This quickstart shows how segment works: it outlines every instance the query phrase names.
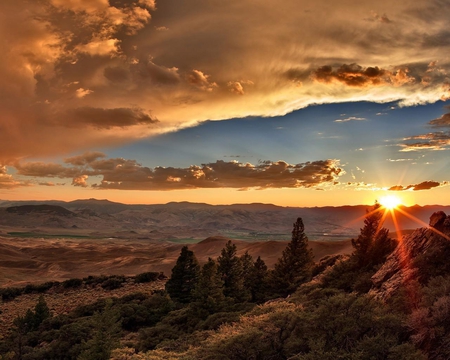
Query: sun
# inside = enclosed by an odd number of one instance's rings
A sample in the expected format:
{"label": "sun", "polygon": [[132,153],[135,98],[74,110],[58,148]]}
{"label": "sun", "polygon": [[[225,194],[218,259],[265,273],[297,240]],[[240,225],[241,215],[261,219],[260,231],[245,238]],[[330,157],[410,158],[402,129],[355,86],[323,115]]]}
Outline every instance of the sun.
{"label": "sun", "polygon": [[402,204],[402,202],[400,198],[394,195],[387,195],[380,198],[379,203],[384,207],[390,210],[397,208],[398,206]]}

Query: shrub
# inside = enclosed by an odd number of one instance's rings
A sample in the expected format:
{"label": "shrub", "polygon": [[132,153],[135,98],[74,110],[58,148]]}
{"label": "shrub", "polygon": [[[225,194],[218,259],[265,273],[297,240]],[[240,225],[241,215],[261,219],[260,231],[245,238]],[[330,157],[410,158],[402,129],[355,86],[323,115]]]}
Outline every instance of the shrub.
{"label": "shrub", "polygon": [[10,288],[1,289],[1,296],[3,301],[8,301],[12,300],[17,297],[23,294],[23,289],[19,288],[9,287]]}
{"label": "shrub", "polygon": [[102,288],[106,290],[113,290],[122,287],[123,282],[125,282],[125,277],[121,276],[113,276],[104,281],[101,285]]}
{"label": "shrub", "polygon": [[163,273],[159,272],[145,272],[135,276],[135,282],[138,283],[146,283],[151,282],[164,278],[164,277]]}
{"label": "shrub", "polygon": [[62,287],[66,289],[71,288],[76,288],[80,287],[83,283],[83,279],[73,278],[71,279],[70,279],[63,281],[62,285],[64,286]]}

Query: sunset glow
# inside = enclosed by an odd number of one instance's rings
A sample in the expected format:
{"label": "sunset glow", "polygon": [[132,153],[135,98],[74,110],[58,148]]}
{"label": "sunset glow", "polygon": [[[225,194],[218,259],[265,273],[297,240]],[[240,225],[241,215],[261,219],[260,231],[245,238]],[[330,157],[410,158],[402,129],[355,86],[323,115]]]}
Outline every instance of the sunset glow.
{"label": "sunset glow", "polygon": [[450,62],[446,37],[450,8],[425,0],[393,3],[387,0],[374,2],[349,0],[333,12],[324,12],[330,1],[285,0],[274,9],[273,2],[260,1],[256,11],[253,3],[234,0],[224,3],[201,0],[194,3],[171,0],[99,0],[43,1],[5,0],[0,3],[0,46],[4,55],[0,59],[0,200],[101,198],[130,203],[164,203],[174,201],[190,201],[220,204],[260,202],[289,206],[313,206],[370,204],[382,194],[407,192],[414,204],[450,204],[448,153],[450,146]]}
{"label": "sunset glow", "polygon": [[402,200],[398,197],[394,195],[389,195],[381,197],[379,201],[382,206],[390,210],[397,208],[398,206],[402,204]]}

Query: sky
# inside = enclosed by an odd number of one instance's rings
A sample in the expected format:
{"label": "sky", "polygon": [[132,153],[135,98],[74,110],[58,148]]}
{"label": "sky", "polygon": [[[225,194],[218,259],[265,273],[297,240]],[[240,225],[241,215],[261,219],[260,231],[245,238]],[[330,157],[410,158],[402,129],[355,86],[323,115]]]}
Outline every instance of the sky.
{"label": "sky", "polygon": [[329,206],[369,204],[388,194],[396,195],[407,205],[450,204],[450,173],[448,155],[450,148],[450,8],[448,0],[372,1],[285,0],[279,3],[263,0],[193,0],[1,0],[0,9],[0,200],[69,200],[93,198],[130,203],[161,203],[187,201],[220,204],[264,202],[285,206]]}

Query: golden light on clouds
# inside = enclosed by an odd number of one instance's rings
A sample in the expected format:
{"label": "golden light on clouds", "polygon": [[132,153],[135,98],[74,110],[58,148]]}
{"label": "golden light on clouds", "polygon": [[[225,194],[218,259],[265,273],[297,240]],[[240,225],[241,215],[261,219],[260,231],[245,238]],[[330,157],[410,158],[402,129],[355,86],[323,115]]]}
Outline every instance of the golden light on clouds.
{"label": "golden light on clouds", "polygon": [[[450,7],[443,7],[439,1],[411,0],[396,2],[381,0],[376,2],[349,0],[339,4],[330,12],[330,0],[286,0],[275,5],[269,1],[253,2],[234,0],[225,2],[160,0],[1,0],[0,6],[0,142],[0,182],[0,189],[37,187],[61,179],[76,190],[137,190],[232,188],[291,189],[296,188],[325,190],[365,188],[370,184],[382,188],[371,176],[358,171],[358,180],[350,180],[353,153],[332,147],[345,137],[344,129],[368,127],[382,119],[351,112],[330,118],[326,151],[319,154],[314,145],[300,149],[302,142],[286,141],[289,129],[269,133],[272,138],[279,136],[278,145],[268,146],[260,155],[254,143],[266,143],[269,131],[252,143],[245,136],[237,148],[252,153],[252,158],[238,165],[221,160],[228,150],[215,151],[220,143],[213,141],[204,150],[193,143],[191,150],[154,160],[151,166],[141,159],[153,159],[154,154],[107,154],[112,150],[202,125],[211,121],[256,118],[282,117],[297,110],[319,105],[363,102],[383,104],[393,101],[398,108],[421,104],[432,104],[449,98],[450,62],[448,55],[448,22]],[[426,120],[431,130],[397,135],[397,151],[414,158],[415,154],[450,149],[450,115],[433,115]],[[448,180],[443,175],[390,187],[391,191],[420,190],[442,191]],[[101,150],[105,157],[80,164],[64,163],[64,158]],[[310,122],[311,128],[326,117],[298,118],[298,122]],[[257,165],[260,159],[272,159],[270,166]],[[186,153],[201,154],[201,159],[183,157]],[[252,170],[243,166],[247,161],[256,167]],[[287,150],[273,155],[276,146]],[[341,137],[333,137],[336,130],[340,125]],[[299,139],[312,134],[299,131]],[[106,164],[118,165],[113,168],[98,168]],[[356,132],[347,147],[362,133]],[[358,144],[362,155],[367,144]],[[381,109],[384,115],[391,108]],[[340,158],[339,168],[334,161]]]}

